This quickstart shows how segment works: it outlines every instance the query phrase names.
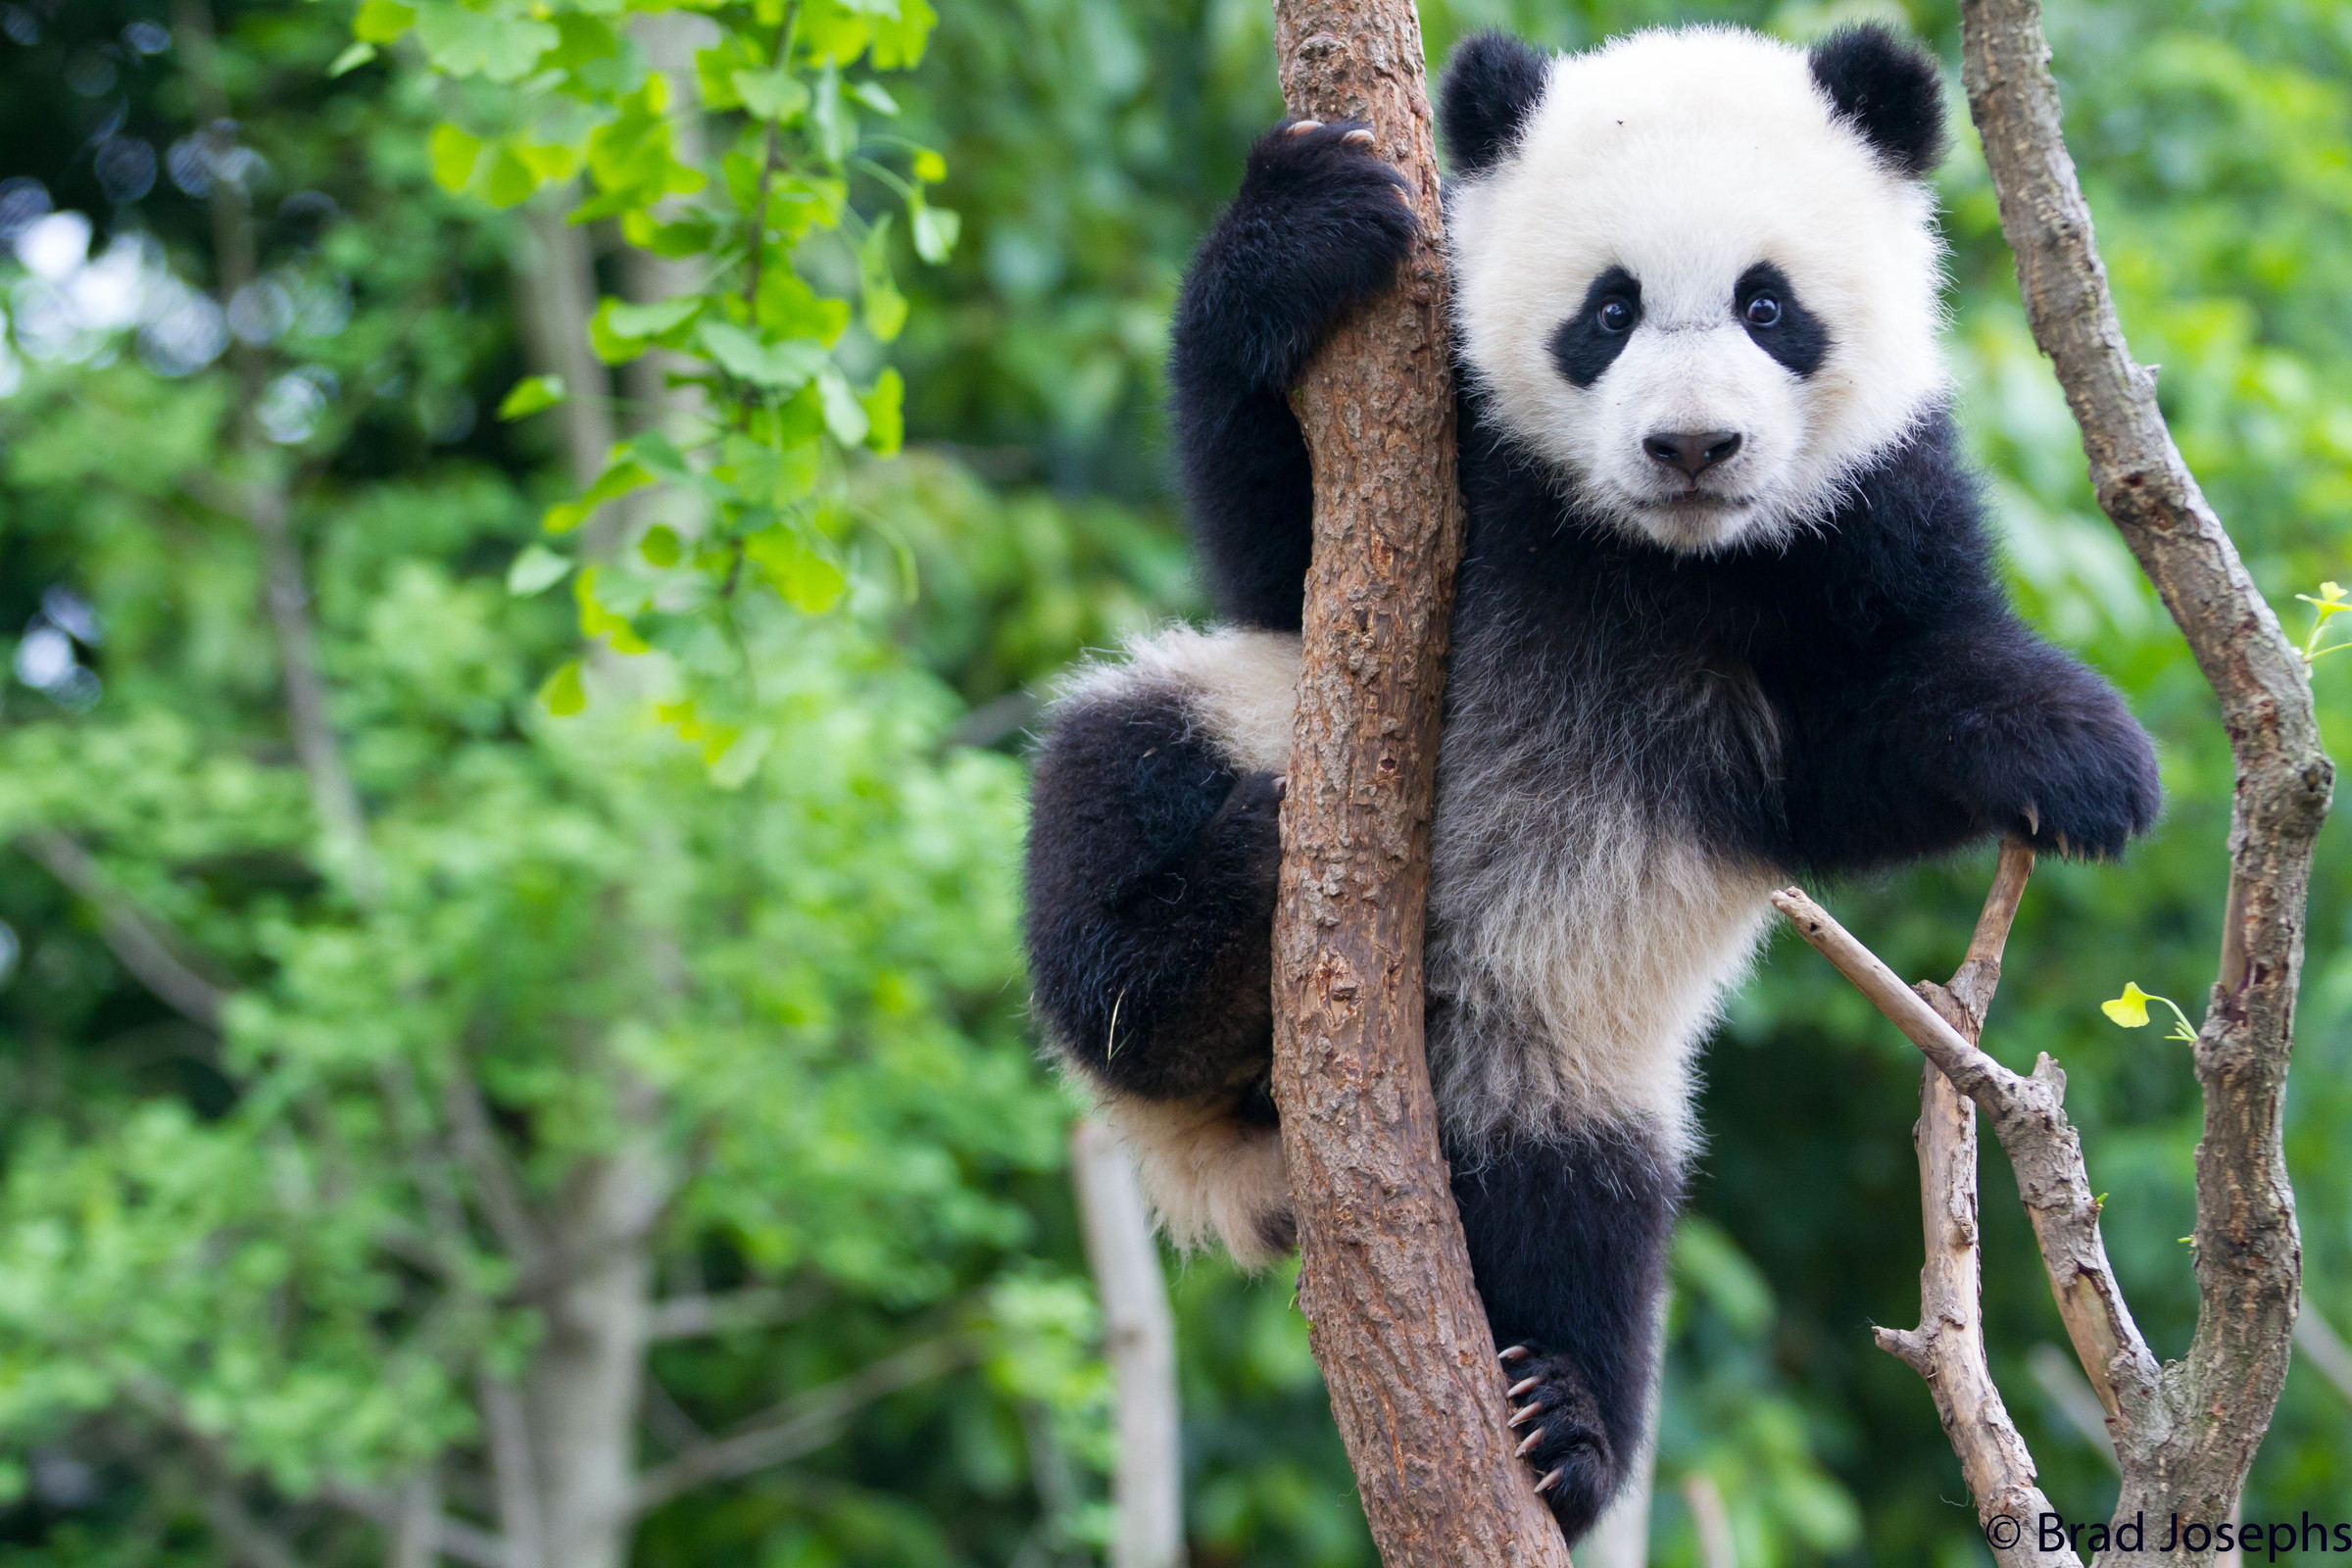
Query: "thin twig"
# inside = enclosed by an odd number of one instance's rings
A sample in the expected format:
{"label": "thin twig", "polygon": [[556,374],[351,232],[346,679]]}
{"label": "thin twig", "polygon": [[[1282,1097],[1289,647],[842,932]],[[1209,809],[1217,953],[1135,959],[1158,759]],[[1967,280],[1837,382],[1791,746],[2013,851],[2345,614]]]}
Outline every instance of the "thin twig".
{"label": "thin twig", "polygon": [[977,1346],[971,1336],[958,1334],[921,1343],[873,1363],[831,1384],[795,1396],[739,1431],[641,1474],[629,1504],[629,1513],[643,1514],[697,1487],[787,1462],[835,1441],[857,1412],[891,1393],[939,1377],[969,1360]]}
{"label": "thin twig", "polygon": [[152,917],[137,907],[78,842],[61,832],[43,830],[24,833],[16,840],[19,848],[98,911],[101,937],[128,972],[160,1000],[202,1027],[217,1031],[227,994],[174,955],[172,946],[187,947],[183,941],[167,944]]}

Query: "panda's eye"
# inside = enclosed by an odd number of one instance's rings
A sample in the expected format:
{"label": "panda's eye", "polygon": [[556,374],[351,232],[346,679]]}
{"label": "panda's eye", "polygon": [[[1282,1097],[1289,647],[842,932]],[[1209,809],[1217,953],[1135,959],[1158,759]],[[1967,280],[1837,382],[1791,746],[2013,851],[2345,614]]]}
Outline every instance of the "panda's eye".
{"label": "panda's eye", "polygon": [[1782,307],[1777,297],[1769,293],[1761,293],[1752,298],[1745,307],[1743,313],[1746,323],[1752,327],[1767,328],[1777,325],[1781,320]]}
{"label": "panda's eye", "polygon": [[1603,331],[1614,334],[1628,331],[1634,323],[1635,313],[1631,304],[1622,298],[1613,297],[1603,301],[1597,312],[1597,321]]}

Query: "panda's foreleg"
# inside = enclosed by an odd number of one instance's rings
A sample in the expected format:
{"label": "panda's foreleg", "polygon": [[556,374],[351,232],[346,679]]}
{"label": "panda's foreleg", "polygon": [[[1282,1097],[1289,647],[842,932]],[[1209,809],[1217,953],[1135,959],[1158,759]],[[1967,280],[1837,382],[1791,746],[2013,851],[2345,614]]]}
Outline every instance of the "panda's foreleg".
{"label": "panda's foreleg", "polygon": [[1512,1391],[1510,1421],[1546,1500],[1571,1543],[1584,1533],[1620,1491],[1637,1459],[1655,1384],[1669,1240],[1681,1193],[1680,1169],[1648,1128],[1602,1122],[1544,1137],[1499,1137],[1454,1158],[1453,1190],[1465,1229],[1474,1273]]}
{"label": "panda's foreleg", "polygon": [[2095,858],[2113,857],[2154,822],[2162,801],[2152,746],[2117,692],[2100,676],[2005,615],[1919,629],[1861,664],[1793,689],[1786,759],[1788,813],[1795,863],[1835,870],[1935,854],[1988,833],[2016,832],[2041,848]]}
{"label": "panda's foreleg", "polygon": [[1307,358],[1342,312],[1392,281],[1417,231],[1398,174],[1370,151],[1370,139],[1344,125],[1284,126],[1265,135],[1252,149],[1242,188],[1200,251],[1183,286],[1174,322],[1170,369],[1172,424],[1189,502],[1221,613],[1247,624],[1284,630],[1298,628],[1310,541],[1311,478],[1306,448],[1287,396]]}

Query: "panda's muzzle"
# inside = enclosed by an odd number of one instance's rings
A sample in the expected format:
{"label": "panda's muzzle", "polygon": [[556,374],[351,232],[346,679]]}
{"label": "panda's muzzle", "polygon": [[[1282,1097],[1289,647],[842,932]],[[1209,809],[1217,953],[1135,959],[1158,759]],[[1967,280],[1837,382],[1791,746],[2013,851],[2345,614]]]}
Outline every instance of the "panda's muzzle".
{"label": "panda's muzzle", "polygon": [[1653,432],[1642,439],[1642,445],[1645,454],[1655,462],[1682,472],[1694,482],[1703,471],[1727,461],[1740,451],[1743,438],[1740,432],[1726,430]]}

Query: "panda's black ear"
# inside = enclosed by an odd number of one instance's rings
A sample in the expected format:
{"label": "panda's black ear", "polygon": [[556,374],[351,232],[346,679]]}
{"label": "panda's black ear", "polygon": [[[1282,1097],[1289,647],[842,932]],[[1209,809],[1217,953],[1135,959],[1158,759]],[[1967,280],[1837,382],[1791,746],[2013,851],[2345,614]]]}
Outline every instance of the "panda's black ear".
{"label": "panda's black ear", "polygon": [[1510,150],[1525,121],[1542,99],[1547,77],[1548,58],[1525,42],[1498,31],[1482,31],[1463,40],[1450,52],[1440,90],[1439,121],[1444,141],[1456,176],[1475,174],[1491,167]]}
{"label": "panda's black ear", "polygon": [[1941,75],[1934,57],[1882,24],[1866,24],[1834,30],[1815,45],[1809,55],[1813,78],[1833,102],[1838,117],[1853,124],[1891,167],[1909,177],[1925,178],[1939,163],[1947,146]]}

